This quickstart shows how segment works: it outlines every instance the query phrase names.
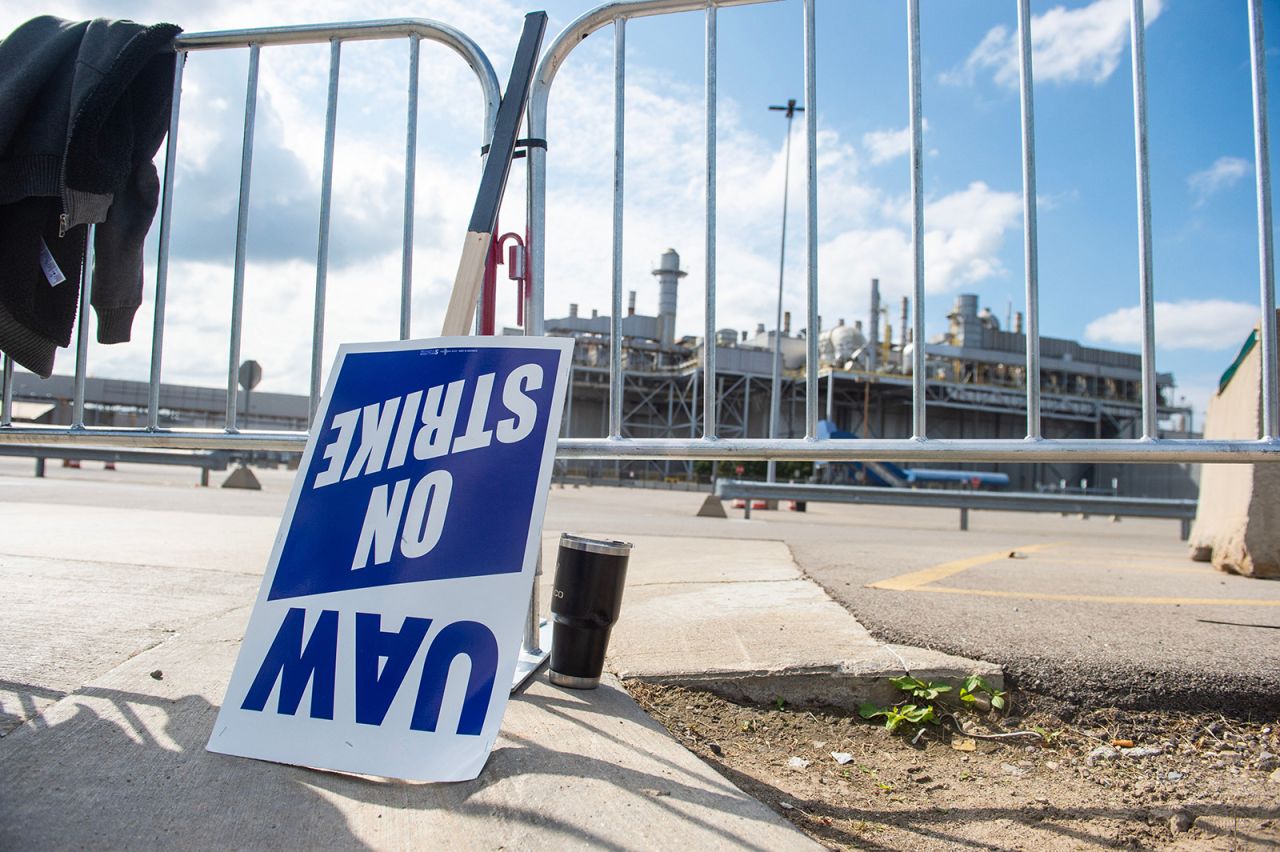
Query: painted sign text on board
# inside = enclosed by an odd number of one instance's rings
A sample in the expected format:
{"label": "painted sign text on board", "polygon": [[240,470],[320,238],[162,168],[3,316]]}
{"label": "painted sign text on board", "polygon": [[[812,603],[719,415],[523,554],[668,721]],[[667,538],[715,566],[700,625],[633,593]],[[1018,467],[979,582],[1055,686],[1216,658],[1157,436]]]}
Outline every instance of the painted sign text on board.
{"label": "painted sign text on board", "polygon": [[566,385],[571,340],[536,338],[453,338],[345,347],[340,352],[305,453],[233,675],[209,745],[210,750],[293,763],[421,780],[460,780],[477,775],[497,734],[520,644]]}

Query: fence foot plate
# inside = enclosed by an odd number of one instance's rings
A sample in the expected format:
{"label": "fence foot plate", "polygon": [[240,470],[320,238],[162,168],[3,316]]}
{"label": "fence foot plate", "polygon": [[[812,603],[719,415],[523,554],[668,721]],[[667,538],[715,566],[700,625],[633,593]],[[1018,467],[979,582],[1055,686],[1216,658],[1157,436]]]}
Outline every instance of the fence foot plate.
{"label": "fence foot plate", "polygon": [[552,635],[552,624],[544,618],[540,621],[539,634],[539,647],[531,650],[522,647],[512,681],[511,691],[515,692],[536,672],[549,657]]}

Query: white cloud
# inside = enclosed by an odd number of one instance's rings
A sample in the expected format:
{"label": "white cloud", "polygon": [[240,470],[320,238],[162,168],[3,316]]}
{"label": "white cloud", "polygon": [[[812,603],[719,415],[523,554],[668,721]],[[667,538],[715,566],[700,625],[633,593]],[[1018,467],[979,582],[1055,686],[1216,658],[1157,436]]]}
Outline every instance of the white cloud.
{"label": "white cloud", "polygon": [[1251,165],[1249,161],[1236,157],[1225,156],[1219,158],[1207,169],[1194,173],[1187,178],[1188,185],[1195,197],[1195,206],[1200,207],[1213,195],[1236,184],[1250,171]]}
{"label": "white cloud", "polygon": [[[1086,6],[1070,9],[1060,5],[1032,18],[1031,26],[1033,59],[1033,75],[1036,82],[1081,82],[1100,83],[1108,79],[1118,66],[1129,40],[1129,0],[1095,0]],[[997,26],[990,30],[961,66],[942,75],[943,82],[968,85],[981,72],[990,72],[998,84],[1013,87],[1018,85],[1019,73],[1017,34],[1015,27]],[[1164,0],[1144,0],[1144,17],[1148,26],[1157,19],[1163,8]]]}
{"label": "white cloud", "polygon": [[[702,289],[705,278],[703,198],[704,163],[700,92],[656,72],[628,75],[627,128],[646,128],[628,133],[623,289],[638,291],[638,311],[651,314],[656,308],[656,285],[649,273],[662,249],[675,246],[689,275],[681,284],[678,319],[680,335],[703,333]],[[609,311],[611,227],[611,99],[601,67],[579,65],[565,70],[551,101],[550,135],[558,141],[548,155],[547,316],[564,316],[569,302],[578,302],[582,311]],[[861,315],[868,279],[880,277],[886,298],[907,294],[911,288],[909,199],[888,196],[861,168],[875,157],[828,128],[819,128],[818,139],[820,313],[826,318]],[[785,145],[779,137],[763,138],[738,122],[736,107],[722,103],[718,163],[717,327],[752,329],[760,321],[771,325],[775,307]],[[999,258],[1009,231],[1021,222],[1021,196],[979,183],[930,201],[926,208],[926,285],[931,292],[944,292],[1004,273]],[[793,137],[784,307],[795,319],[805,311],[805,243],[803,123]],[[567,157],[565,149],[600,154]]]}
{"label": "white cloud", "polygon": [[[863,146],[868,150],[872,164],[879,164],[887,162],[909,153],[911,140],[909,127],[896,130],[881,130],[865,133],[862,138]],[[925,118],[922,129],[928,131],[928,122]]]}
{"label": "white cloud", "polygon": [[[1213,351],[1238,348],[1260,317],[1259,307],[1254,304],[1215,299],[1171,302],[1157,302],[1155,306],[1156,342],[1161,349],[1197,349]],[[1140,345],[1142,322],[1140,308],[1135,306],[1116,310],[1090,322],[1085,329],[1084,338],[1090,342],[1120,345]]]}
{"label": "white cloud", "polygon": [[[1021,222],[1021,201],[1018,193],[996,191],[979,181],[925,205],[925,286],[929,293],[944,293],[1000,275],[1004,272],[999,256],[1007,233]],[[853,288],[859,291],[872,276],[880,279],[885,299],[895,299],[911,293],[913,277],[909,223],[909,200],[895,199],[891,219],[877,227],[852,228],[832,236],[822,244],[821,269],[826,291],[837,293]],[[860,297],[847,310],[861,310]]]}

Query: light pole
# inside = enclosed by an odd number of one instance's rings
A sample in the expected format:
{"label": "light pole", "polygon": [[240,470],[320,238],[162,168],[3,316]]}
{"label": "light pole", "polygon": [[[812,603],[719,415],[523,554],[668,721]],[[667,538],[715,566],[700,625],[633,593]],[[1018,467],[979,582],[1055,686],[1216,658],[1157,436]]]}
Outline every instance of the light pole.
{"label": "light pole", "polygon": [[[783,308],[783,289],[785,269],[786,228],[788,199],[791,131],[792,122],[796,112],[803,112],[805,108],[797,106],[796,99],[789,99],[785,106],[771,105],[768,110],[784,112],[787,120],[787,129],[784,160],[784,195],[783,200],[778,293],[773,356],[769,422],[769,438],[777,438],[777,424],[780,406],[781,356],[781,343]],[[767,482],[776,482],[776,460],[770,459],[767,463]]]}

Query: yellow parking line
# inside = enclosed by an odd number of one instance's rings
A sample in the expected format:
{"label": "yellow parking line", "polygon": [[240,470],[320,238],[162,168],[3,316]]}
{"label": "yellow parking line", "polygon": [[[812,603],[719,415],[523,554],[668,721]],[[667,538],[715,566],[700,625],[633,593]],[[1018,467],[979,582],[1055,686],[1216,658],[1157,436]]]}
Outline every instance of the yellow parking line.
{"label": "yellow parking line", "polygon": [[[1010,549],[949,562],[928,568],[869,584],[869,588],[900,591],[913,590],[925,585],[982,565],[1010,558]],[[1021,546],[1012,550],[1023,553],[1035,552],[1063,545],[1059,542]]]}
{"label": "yellow parking line", "polygon": [[923,587],[912,587],[914,591],[933,592],[977,596],[1042,600],[1155,605],[1211,606],[1258,606],[1271,607],[1280,606],[1280,600],[1156,597],[1042,593],[999,590],[980,590],[938,586]]}

